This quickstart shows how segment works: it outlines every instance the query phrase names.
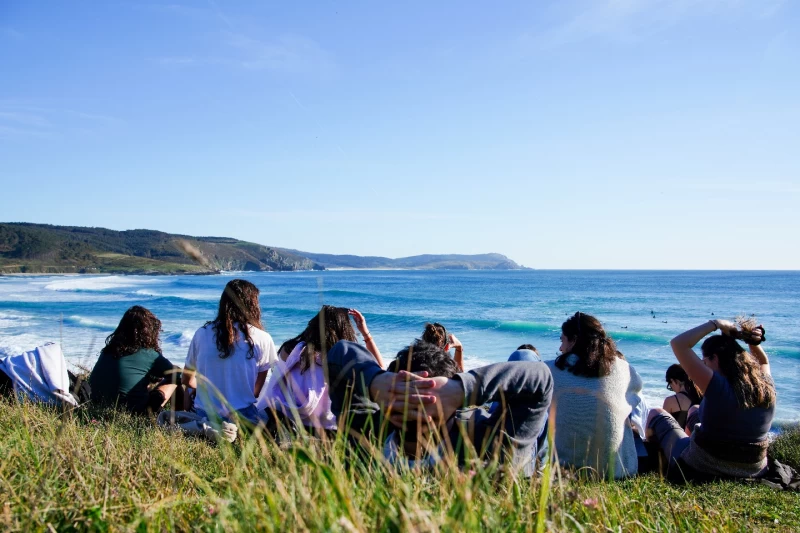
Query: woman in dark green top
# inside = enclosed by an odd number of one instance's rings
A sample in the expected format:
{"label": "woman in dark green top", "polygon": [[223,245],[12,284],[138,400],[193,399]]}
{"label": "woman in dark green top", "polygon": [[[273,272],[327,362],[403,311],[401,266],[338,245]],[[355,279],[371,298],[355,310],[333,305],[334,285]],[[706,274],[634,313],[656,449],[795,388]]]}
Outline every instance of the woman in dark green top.
{"label": "woman in dark green top", "polygon": [[[174,393],[180,380],[174,365],[161,354],[159,336],[161,329],[161,321],[151,312],[142,306],[133,306],[125,312],[116,330],[106,338],[106,343],[90,376],[91,395],[93,403],[118,406],[135,413],[157,412]],[[157,382],[161,383],[150,391],[150,386]]]}

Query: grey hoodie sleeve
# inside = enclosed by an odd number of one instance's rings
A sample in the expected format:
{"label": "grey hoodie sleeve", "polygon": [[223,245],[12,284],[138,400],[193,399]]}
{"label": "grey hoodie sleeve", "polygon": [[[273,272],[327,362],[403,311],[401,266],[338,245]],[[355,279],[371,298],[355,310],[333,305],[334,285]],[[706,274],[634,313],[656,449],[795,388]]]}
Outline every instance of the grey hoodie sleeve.
{"label": "grey hoodie sleeve", "polygon": [[472,415],[472,424],[467,420],[468,434],[477,450],[481,450],[490,445],[489,438],[502,428],[505,438],[515,449],[515,462],[530,461],[535,450],[537,441],[545,425],[552,396],[553,380],[549,368],[541,362],[511,362],[494,364],[456,375],[463,384],[465,395],[465,405],[481,405],[491,402],[499,403],[488,416]]}
{"label": "grey hoodie sleeve", "polygon": [[327,356],[327,367],[331,408],[334,415],[351,429],[364,434],[378,427],[380,411],[378,404],[370,399],[369,388],[373,379],[384,371],[377,363],[373,355],[364,347],[355,342],[340,341],[329,350]]}

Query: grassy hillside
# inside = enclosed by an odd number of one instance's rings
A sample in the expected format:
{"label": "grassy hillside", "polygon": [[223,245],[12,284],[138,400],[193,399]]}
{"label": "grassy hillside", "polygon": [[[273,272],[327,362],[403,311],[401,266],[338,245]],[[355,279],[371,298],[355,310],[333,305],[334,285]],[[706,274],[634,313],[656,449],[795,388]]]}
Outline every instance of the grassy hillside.
{"label": "grassy hillside", "polygon": [[109,229],[13,223],[0,223],[0,273],[127,273],[152,274],[211,273],[221,270],[267,271],[274,270],[306,270],[323,268],[307,258],[273,248],[229,238],[184,236],[149,230],[113,231]]}
{"label": "grassy hillside", "polygon": [[[567,471],[556,472],[551,484],[499,475],[490,467],[464,472],[448,469],[432,472],[402,471],[386,466],[379,460],[345,462],[342,443],[299,442],[286,449],[258,436],[230,445],[214,446],[157,429],[147,420],[109,412],[80,410],[76,415],[64,415],[37,406],[0,400],[0,502],[0,529],[11,531],[254,531],[537,531],[603,532],[608,531],[797,531],[800,527],[798,494],[777,492],[765,486],[727,482],[698,487],[674,487],[651,475],[620,482],[605,483],[581,481]],[[799,463],[800,433],[783,436],[785,459]]]}

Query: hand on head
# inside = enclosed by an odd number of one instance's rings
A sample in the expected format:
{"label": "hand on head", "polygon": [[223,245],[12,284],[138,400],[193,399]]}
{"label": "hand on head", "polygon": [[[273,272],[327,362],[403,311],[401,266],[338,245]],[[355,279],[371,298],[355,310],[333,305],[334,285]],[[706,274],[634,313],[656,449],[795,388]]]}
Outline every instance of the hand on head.
{"label": "hand on head", "polygon": [[453,334],[449,334],[448,345],[451,348],[462,348],[462,344],[458,338]]}
{"label": "hand on head", "polygon": [[369,336],[369,333],[365,317],[356,309],[349,309],[348,313],[353,319],[359,332],[364,336]]}
{"label": "hand on head", "polygon": [[463,389],[458,381],[442,377],[427,378],[427,371],[416,374],[404,370],[398,373],[386,372],[374,378],[370,388],[371,397],[378,403],[394,425],[398,427],[404,427],[405,422],[416,422],[425,433],[432,426],[439,426],[447,421],[463,403],[464,397]]}
{"label": "hand on head", "polygon": [[720,331],[722,333],[730,336],[732,332],[737,331],[735,324],[727,320],[717,319],[718,320],[711,320]]}

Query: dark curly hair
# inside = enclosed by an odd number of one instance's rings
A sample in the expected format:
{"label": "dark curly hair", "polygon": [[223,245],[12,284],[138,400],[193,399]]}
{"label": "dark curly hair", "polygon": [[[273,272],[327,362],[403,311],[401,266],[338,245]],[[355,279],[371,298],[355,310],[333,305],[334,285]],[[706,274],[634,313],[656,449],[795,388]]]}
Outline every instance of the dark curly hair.
{"label": "dark curly hair", "polygon": [[424,329],[421,339],[424,342],[444,348],[449,342],[448,334],[446,328],[441,324],[437,322],[432,323],[426,323]]}
{"label": "dark curly hair", "polygon": [[304,342],[306,345],[301,356],[301,372],[305,372],[311,365],[312,360],[318,352],[324,357],[332,346],[342,340],[357,342],[356,333],[351,324],[347,308],[336,307],[328,305],[323,305],[319,312],[309,321],[304,331],[299,335],[284,342],[279,349],[289,354],[299,342]]}
{"label": "dark curly hair", "polygon": [[756,407],[770,408],[776,404],[776,393],[774,383],[771,377],[763,373],[757,360],[749,353],[732,337],[725,335],[715,335],[706,339],[700,347],[704,358],[716,357],[718,361],[720,372],[728,381],[734,390],[740,408],[746,409]]}
{"label": "dark curly hair", "polygon": [[217,317],[213,321],[207,322],[206,326],[211,325],[215,333],[216,343],[220,358],[228,358],[233,352],[233,347],[237,339],[237,328],[242,334],[249,347],[247,356],[250,360],[255,356],[254,344],[247,326],[253,326],[259,329],[264,329],[261,322],[261,311],[258,297],[260,292],[255,285],[248,281],[241,279],[233,279],[227,283],[220,299]]}
{"label": "dark curly hair", "polygon": [[151,349],[162,354],[159,337],[162,327],[161,322],[152,312],[145,308],[137,305],[129,308],[124,314],[114,332],[107,337],[101,354],[112,355],[115,359],[130,355],[142,349]]}
{"label": "dark curly hair", "polygon": [[428,372],[429,377],[444,377],[451,378],[460,372],[455,362],[440,346],[422,341],[416,341],[414,344],[398,352],[396,359],[389,364],[387,370],[391,372],[397,372],[404,370],[414,373],[424,371]]}
{"label": "dark curly hair", "polygon": [[[585,313],[578,312],[562,324],[562,333],[571,341],[576,341],[569,352],[559,355],[555,361],[555,366],[560,369],[566,369],[577,376],[596,377],[601,377],[609,374],[616,358],[624,359],[623,355],[618,350],[614,341],[606,333],[598,319]],[[577,361],[573,364],[568,363],[569,356],[573,354],[577,355]]]}

